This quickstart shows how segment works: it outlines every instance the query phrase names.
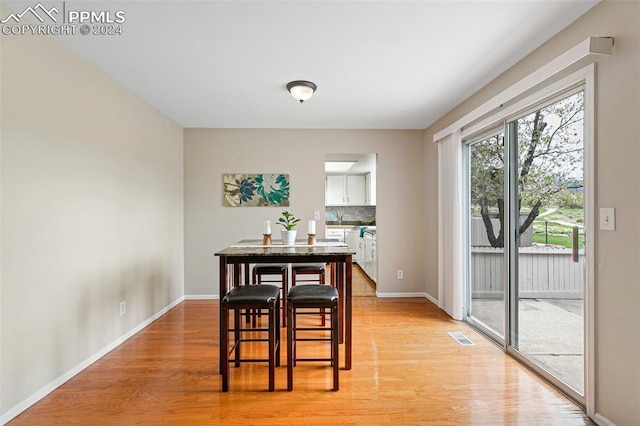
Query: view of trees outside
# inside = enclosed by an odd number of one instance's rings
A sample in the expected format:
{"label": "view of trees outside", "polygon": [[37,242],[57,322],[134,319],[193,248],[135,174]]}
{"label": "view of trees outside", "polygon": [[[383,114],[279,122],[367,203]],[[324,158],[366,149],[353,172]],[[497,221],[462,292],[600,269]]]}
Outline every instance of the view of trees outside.
{"label": "view of trees outside", "polygon": [[[521,222],[519,231],[521,236],[541,215],[548,216],[547,221],[539,221],[544,233],[540,235],[541,230],[534,228],[534,242],[565,245],[570,242],[570,236],[561,238],[573,224],[582,222],[582,195],[583,179],[582,175],[584,102],[582,91],[522,117],[515,121],[518,138],[518,199]],[[504,170],[505,166],[503,133],[477,142],[470,151],[470,170],[473,177],[471,184],[471,206],[473,216],[482,218],[488,240],[492,247],[504,247]],[[551,233],[552,241],[548,241]]]}

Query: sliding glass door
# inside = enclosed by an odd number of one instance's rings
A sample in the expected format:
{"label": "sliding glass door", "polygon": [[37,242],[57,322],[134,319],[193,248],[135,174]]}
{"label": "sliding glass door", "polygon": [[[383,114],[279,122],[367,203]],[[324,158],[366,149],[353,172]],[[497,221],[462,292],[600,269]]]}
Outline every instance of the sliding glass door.
{"label": "sliding glass door", "polygon": [[472,139],[466,145],[468,177],[467,218],[467,320],[576,399],[582,400],[584,393],[584,252],[583,165],[584,93],[582,88],[577,88],[520,114],[507,121],[502,130]]}
{"label": "sliding glass door", "polygon": [[533,363],[579,394],[583,395],[584,347],[584,316],[583,311],[584,289],[583,258],[584,227],[583,190],[583,127],[583,91],[579,90],[507,123],[508,147],[511,151],[510,177],[511,183],[510,206],[510,224],[514,224],[510,242],[512,258],[510,263],[511,291],[509,345]]}
{"label": "sliding glass door", "polygon": [[467,146],[468,182],[467,202],[468,210],[467,232],[468,252],[467,320],[483,330],[488,335],[500,343],[504,342],[505,297],[503,273],[504,267],[504,204],[504,134],[501,130],[475,140]]}

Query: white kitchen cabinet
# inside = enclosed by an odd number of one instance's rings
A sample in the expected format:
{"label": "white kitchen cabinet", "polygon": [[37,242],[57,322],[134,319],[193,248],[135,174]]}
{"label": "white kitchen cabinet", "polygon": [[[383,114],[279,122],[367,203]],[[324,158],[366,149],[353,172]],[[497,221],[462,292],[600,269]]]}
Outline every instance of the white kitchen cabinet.
{"label": "white kitchen cabinet", "polygon": [[366,175],[326,175],[325,200],[325,205],[368,205],[367,194],[367,179]]}
{"label": "white kitchen cabinet", "polygon": [[[344,242],[347,243],[352,250],[357,251],[357,241],[359,238],[359,227],[355,227],[350,229],[345,229],[344,234]],[[354,260],[357,261],[357,254]]]}
{"label": "white kitchen cabinet", "polygon": [[346,182],[347,204],[350,205],[367,205],[366,192],[366,176],[362,175],[346,175]]}
{"label": "white kitchen cabinet", "polygon": [[364,236],[364,270],[367,275],[375,282],[377,282],[377,241],[376,235],[365,231]]}
{"label": "white kitchen cabinet", "polygon": [[342,205],[346,204],[346,180],[345,175],[327,175],[326,178],[325,205]]}
{"label": "white kitchen cabinet", "polygon": [[345,242],[345,238],[344,229],[326,228],[325,231],[325,238],[330,239],[335,239],[341,242]]}
{"label": "white kitchen cabinet", "polygon": [[345,228],[331,228],[327,227],[325,230],[325,238],[330,239],[335,239],[341,242],[348,244],[351,249],[356,250],[357,248],[357,241],[359,238],[359,227]]}
{"label": "white kitchen cabinet", "polygon": [[371,277],[373,281],[377,283],[377,236],[378,235],[374,234],[372,240],[372,275]]}
{"label": "white kitchen cabinet", "polygon": [[359,265],[364,269],[364,263],[365,243],[364,238],[360,238],[359,235],[356,241],[356,249],[355,262]]}

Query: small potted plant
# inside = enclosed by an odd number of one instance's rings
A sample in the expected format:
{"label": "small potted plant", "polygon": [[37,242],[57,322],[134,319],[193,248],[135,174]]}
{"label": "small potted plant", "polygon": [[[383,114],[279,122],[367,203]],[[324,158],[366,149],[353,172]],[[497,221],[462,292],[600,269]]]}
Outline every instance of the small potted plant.
{"label": "small potted plant", "polygon": [[278,224],[283,226],[284,228],[281,233],[283,244],[288,245],[294,245],[297,231],[295,227],[300,220],[294,216],[294,214],[290,211],[283,211],[281,216],[278,221]]}

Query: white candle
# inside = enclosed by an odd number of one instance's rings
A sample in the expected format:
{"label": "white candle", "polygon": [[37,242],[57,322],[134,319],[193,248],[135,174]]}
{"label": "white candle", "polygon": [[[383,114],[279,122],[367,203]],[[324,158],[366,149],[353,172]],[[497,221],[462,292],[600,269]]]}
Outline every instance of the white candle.
{"label": "white candle", "polygon": [[267,220],[265,220],[264,223],[264,230],[263,234],[266,235],[271,235],[271,221]]}
{"label": "white candle", "polygon": [[316,233],[316,221],[314,220],[309,220],[308,223],[308,234],[313,235],[317,234]]}

